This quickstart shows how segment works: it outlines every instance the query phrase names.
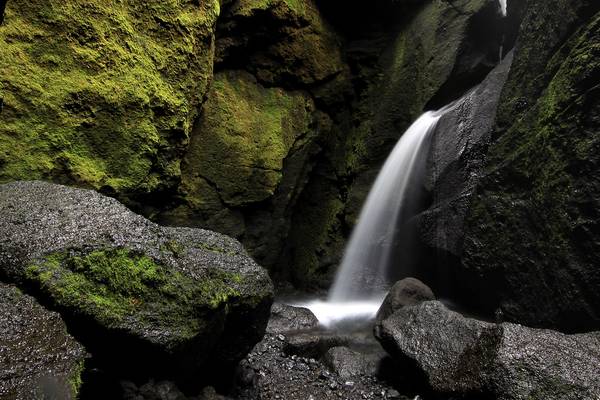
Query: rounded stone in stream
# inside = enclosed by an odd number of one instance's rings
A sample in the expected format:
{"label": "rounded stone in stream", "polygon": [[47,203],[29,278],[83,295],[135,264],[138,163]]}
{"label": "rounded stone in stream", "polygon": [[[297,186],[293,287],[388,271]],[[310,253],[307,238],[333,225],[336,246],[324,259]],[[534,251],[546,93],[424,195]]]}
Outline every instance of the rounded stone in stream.
{"label": "rounded stone in stream", "polygon": [[84,348],[68,334],[64,323],[58,314],[45,309],[32,297],[24,294],[16,287],[0,283],[0,399],[49,400],[68,400],[75,399],[81,382],[81,376],[85,354]]}
{"label": "rounded stone in stream", "polygon": [[376,320],[379,322],[385,319],[398,310],[404,307],[418,304],[425,301],[435,300],[435,295],[429,287],[419,280],[414,278],[405,278],[394,284],[385,298],[376,316]]}
{"label": "rounded stone in stream", "polygon": [[239,242],[223,235],[199,229],[161,227],[132,212],[115,200],[92,191],[39,182],[15,182],[0,186],[0,273],[4,278],[32,289],[40,299],[60,311],[73,333],[94,354],[124,376],[131,374],[172,378],[182,380],[197,375],[198,370],[211,360],[211,371],[218,370],[219,365],[230,365],[241,359],[264,334],[274,289],[266,271],[250,258]]}
{"label": "rounded stone in stream", "polygon": [[275,334],[284,332],[293,331],[316,328],[319,324],[319,322],[315,315],[307,308],[300,307],[296,307],[280,303],[274,303],[271,309],[271,315],[267,327],[267,332]]}

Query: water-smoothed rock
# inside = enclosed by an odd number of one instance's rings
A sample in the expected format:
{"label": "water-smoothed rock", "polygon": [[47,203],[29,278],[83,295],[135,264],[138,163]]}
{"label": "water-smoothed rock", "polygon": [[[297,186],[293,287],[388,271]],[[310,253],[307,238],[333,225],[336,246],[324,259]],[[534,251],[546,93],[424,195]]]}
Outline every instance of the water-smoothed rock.
{"label": "water-smoothed rock", "polygon": [[0,186],[0,238],[0,275],[37,295],[43,302],[60,311],[73,333],[97,357],[110,363],[111,368],[124,374],[170,376],[181,380],[196,374],[209,359],[213,370],[241,359],[264,334],[272,300],[273,288],[267,273],[249,257],[239,242],[223,235],[199,229],[163,228],[130,211],[115,200],[91,191],[39,182],[17,182]]}
{"label": "water-smoothed rock", "polygon": [[32,297],[25,294],[15,287],[0,282],[0,399],[21,400],[74,400],[79,390],[85,354],[85,350],[67,331],[66,326],[59,314],[46,310]]}
{"label": "water-smoothed rock", "polygon": [[429,287],[417,279],[413,278],[405,278],[394,284],[385,298],[376,316],[376,321],[380,322],[387,318],[396,311],[404,307],[418,304],[425,301],[435,300],[435,296]]}
{"label": "water-smoothed rock", "polygon": [[314,314],[309,309],[301,307],[296,307],[281,303],[274,303],[271,309],[271,315],[267,327],[267,332],[272,334],[283,333],[290,331],[296,331],[316,328],[320,323]]}
{"label": "water-smoothed rock", "polygon": [[600,396],[600,333],[566,335],[555,331],[535,329],[509,323],[495,324],[464,317],[448,309],[441,302],[433,301],[401,309],[379,324],[377,337],[387,351],[402,365],[417,369],[424,377],[430,387],[438,392],[476,396],[489,396],[501,400],[561,400],[594,399]]}

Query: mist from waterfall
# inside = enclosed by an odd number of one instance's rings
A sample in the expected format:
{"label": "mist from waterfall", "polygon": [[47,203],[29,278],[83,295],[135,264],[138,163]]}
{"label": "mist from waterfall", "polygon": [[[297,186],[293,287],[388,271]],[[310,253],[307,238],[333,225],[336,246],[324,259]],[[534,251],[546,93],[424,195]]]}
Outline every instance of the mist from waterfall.
{"label": "mist from waterfall", "polygon": [[327,301],[315,301],[297,305],[310,308],[324,326],[330,326],[342,321],[368,319],[374,317],[381,304],[390,284],[387,280],[390,269],[403,269],[403,260],[394,258],[401,216],[414,195],[411,191],[411,183],[415,178],[416,166],[427,157],[427,140],[442,116],[452,106],[448,106],[439,111],[430,111],[425,113],[415,121],[401,137],[383,166],[367,198],[345,251],[341,265],[337,273]]}

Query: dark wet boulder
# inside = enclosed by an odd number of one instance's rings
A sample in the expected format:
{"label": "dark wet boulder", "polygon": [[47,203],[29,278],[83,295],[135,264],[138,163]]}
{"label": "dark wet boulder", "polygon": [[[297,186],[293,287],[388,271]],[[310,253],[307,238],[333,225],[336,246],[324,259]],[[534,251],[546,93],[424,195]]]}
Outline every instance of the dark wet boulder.
{"label": "dark wet boulder", "polygon": [[458,313],[449,310],[441,302],[431,301],[399,310],[380,324],[377,337],[384,347],[400,364],[417,369],[425,378],[428,385],[437,392],[490,397],[501,400],[547,400],[592,399],[600,397],[600,333],[566,335],[555,331],[535,329],[509,323],[495,324],[464,317]]}
{"label": "dark wet boulder", "polygon": [[404,307],[418,304],[425,301],[435,300],[435,296],[430,288],[422,282],[414,278],[405,278],[394,284],[385,298],[376,316],[376,321],[382,321],[391,315],[396,311]]}
{"label": "dark wet boulder", "polygon": [[130,211],[118,202],[95,192],[39,182],[17,182],[0,186],[0,238],[0,273],[3,277],[29,290],[45,303],[61,312],[73,333],[96,356],[110,363],[111,368],[129,374],[185,378],[193,375],[210,360],[212,369],[237,362],[262,338],[269,314],[273,292],[272,284],[265,270],[253,261],[238,242],[226,236],[199,229],[161,227]]}
{"label": "dark wet boulder", "polygon": [[80,388],[85,352],[83,346],[67,333],[66,326],[59,314],[46,310],[32,297],[25,294],[15,287],[0,282],[0,399],[53,400],[68,400],[75,399]]}
{"label": "dark wet boulder", "polygon": [[319,322],[315,315],[307,308],[300,307],[296,307],[281,303],[274,303],[271,309],[271,315],[267,327],[267,333],[282,333],[290,331],[295,331],[315,328],[318,326]]}
{"label": "dark wet boulder", "polygon": [[325,355],[323,360],[324,364],[330,368],[334,372],[344,379],[349,379],[356,376],[376,376],[380,359],[380,355],[376,354],[365,354],[343,346],[338,346],[330,349]]}

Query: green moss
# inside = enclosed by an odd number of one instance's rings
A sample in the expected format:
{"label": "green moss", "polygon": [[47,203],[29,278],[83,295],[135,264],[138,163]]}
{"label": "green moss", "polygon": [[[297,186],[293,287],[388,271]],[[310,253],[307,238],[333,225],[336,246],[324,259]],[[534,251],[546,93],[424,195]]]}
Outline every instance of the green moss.
{"label": "green moss", "polygon": [[238,275],[210,269],[201,280],[195,280],[179,272],[164,266],[147,256],[127,249],[95,250],[87,255],[77,255],[61,253],[49,255],[42,260],[29,266],[26,270],[25,277],[28,282],[35,285],[50,298],[58,307],[89,316],[106,325],[117,325],[127,319],[136,318],[142,323],[151,326],[169,326],[171,330],[178,327],[188,335],[194,336],[200,327],[196,316],[199,309],[216,309],[240,294],[232,285],[240,280]]}
{"label": "green moss", "polygon": [[284,161],[299,138],[307,132],[310,121],[309,111],[312,104],[304,95],[275,88],[264,88],[250,75],[244,72],[229,72],[215,75],[208,99],[204,106],[201,122],[196,130],[184,162],[182,188],[191,208],[209,206],[214,195],[211,191],[217,191],[219,197],[226,205],[235,206],[262,201],[273,195],[281,180]]}
{"label": "green moss", "polygon": [[76,399],[79,397],[79,392],[83,383],[82,377],[85,367],[85,360],[80,360],[77,364],[75,368],[71,373],[69,377],[69,383],[71,387],[73,398]]}
{"label": "green moss", "polygon": [[179,175],[179,161],[212,71],[212,30],[218,11],[218,1],[201,2],[200,6],[194,1],[109,2],[76,0],[67,2],[13,0],[7,6],[5,23],[0,27],[0,95],[5,102],[0,117],[0,181],[41,178],[72,182],[96,188],[111,188],[115,193],[149,192],[169,183]]}

